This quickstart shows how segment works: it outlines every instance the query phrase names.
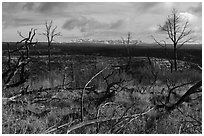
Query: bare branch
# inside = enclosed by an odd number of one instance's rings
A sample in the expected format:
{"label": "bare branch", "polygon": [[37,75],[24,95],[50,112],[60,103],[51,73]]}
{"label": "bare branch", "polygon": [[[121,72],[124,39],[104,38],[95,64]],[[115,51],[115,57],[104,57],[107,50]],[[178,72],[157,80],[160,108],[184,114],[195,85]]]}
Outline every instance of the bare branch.
{"label": "bare branch", "polygon": [[201,92],[196,90],[202,86],[202,81],[200,81],[198,82],[189,89],[180,99],[181,100],[176,101],[178,102],[176,103],[172,106],[176,106],[183,102],[186,97],[191,95],[192,94],[199,92]]}
{"label": "bare branch", "polygon": [[50,30],[52,26],[52,19],[49,24],[48,24],[47,20],[45,23],[46,29],[49,35],[50,31]]}
{"label": "bare branch", "polygon": [[20,37],[25,39],[26,37],[23,36],[21,32],[17,31],[17,32]]}
{"label": "bare branch", "polygon": [[60,32],[56,33],[55,32],[56,28],[57,30],[57,26],[52,30],[51,35],[51,41],[53,41],[53,38],[56,36],[61,36],[61,33]]}
{"label": "bare branch", "polygon": [[106,67],[100,71],[93,76],[85,85],[83,91],[82,89],[81,100],[81,122],[83,122],[83,106],[84,96],[84,92],[86,88],[92,81],[92,80],[100,74],[106,69],[108,68]]}
{"label": "bare branch", "polygon": [[32,27],[31,30],[30,29],[29,34],[27,40],[29,40],[31,36],[33,29]]}
{"label": "bare branch", "polygon": [[[166,42],[164,40],[160,41],[160,42],[155,39],[153,35],[152,37],[157,44],[162,47],[166,48]],[[161,42],[164,42],[164,45],[161,44]]]}
{"label": "bare branch", "polygon": [[57,36],[61,36],[61,32],[57,32],[59,33],[55,33],[53,36],[53,37]]}
{"label": "bare branch", "polygon": [[[182,19],[179,15],[177,10],[173,9],[172,12],[172,14],[168,16],[166,21],[164,25],[159,27],[161,28],[160,29],[166,33],[167,33],[167,38],[168,38],[172,41],[173,45],[173,48],[174,66],[175,71],[177,71],[177,53],[177,49],[181,47],[186,43],[191,41],[193,39],[191,38],[190,38],[182,42],[181,42],[183,38],[184,39],[188,38],[187,36],[191,34],[192,32],[192,30],[187,30],[189,22],[188,23],[188,19],[183,25],[183,21]],[[160,42],[158,42],[154,37],[154,40],[157,44],[161,46]],[[181,43],[180,45],[178,48],[178,44]]]}
{"label": "bare branch", "polygon": [[125,41],[123,37],[121,37],[123,44],[125,44]]}
{"label": "bare branch", "polygon": [[173,41],[174,41],[173,36],[173,34],[171,26],[172,25],[170,19],[168,19],[164,26],[159,25],[161,26],[159,26],[161,30],[167,33],[169,38]]}
{"label": "bare branch", "polygon": [[177,43],[184,37],[190,34],[191,32],[191,31],[190,29],[187,33],[186,30],[189,23],[188,20],[185,22],[185,26],[184,24],[183,29],[181,33],[176,42]]}
{"label": "bare branch", "polygon": [[33,34],[30,39],[30,43],[31,43],[36,33],[36,30],[38,29],[34,29],[33,32]]}
{"label": "bare branch", "polygon": [[[114,118],[109,118],[95,119],[82,122],[71,127],[67,130],[67,133],[69,133],[74,130],[82,127],[85,126],[92,124],[96,124],[95,123],[108,121],[121,119],[121,117],[112,117]],[[122,117],[123,119],[128,118],[135,118],[136,119],[142,116],[143,115],[147,114],[148,113],[154,109],[154,107],[150,108],[149,110],[142,112],[144,113],[135,114],[131,116],[124,116]]]}
{"label": "bare branch", "polygon": [[50,72],[51,68],[51,45],[54,40],[55,35],[56,36],[60,36],[61,35],[60,31],[59,33],[55,33],[55,32],[57,28],[57,26],[56,26],[53,28],[52,29],[53,23],[52,19],[49,23],[46,21],[45,20],[45,25],[46,29],[45,32],[44,32],[39,35],[43,35],[47,38],[48,48],[48,69]]}
{"label": "bare branch", "polygon": [[[16,43],[16,49],[12,50],[13,51],[8,50],[9,59],[8,62],[8,70],[5,71],[2,75],[2,76],[4,83],[4,89],[6,88],[20,86],[18,85],[25,83],[28,78],[29,74],[25,67],[30,62],[29,55],[29,46],[30,44],[34,44],[34,42],[32,42],[33,37],[34,39],[35,33],[35,29],[31,28],[31,29],[28,33],[28,37],[23,36],[19,31],[18,34],[23,38],[21,41],[17,42]],[[15,62],[11,62],[11,53],[19,53],[19,56]],[[20,47],[17,46],[19,43],[20,45]],[[22,49],[24,50],[25,48],[25,51],[22,51]],[[17,76],[20,78],[17,78],[15,77]],[[18,80],[14,80],[15,78]]]}
{"label": "bare branch", "polygon": [[167,31],[170,39],[173,41],[173,37],[174,37],[172,25],[173,25],[171,20],[172,20],[169,16],[168,20],[167,24],[166,24],[168,28],[168,31]]}
{"label": "bare branch", "polygon": [[170,106],[164,105],[157,105],[157,109],[160,108],[164,108],[168,111],[171,111],[178,107],[178,106],[184,102],[186,98],[193,94],[197,93],[202,92],[202,90],[198,90],[202,85],[202,81],[198,81],[198,82],[188,89],[184,95],[182,96],[181,97],[178,101]]}
{"label": "bare branch", "polygon": [[186,114],[182,111],[181,110],[178,106],[177,109],[179,112],[182,112],[180,113],[187,117],[189,117],[195,121],[200,125],[202,125],[202,122],[198,120],[194,117],[190,115],[184,115]]}
{"label": "bare branch", "polygon": [[57,26],[55,26],[52,31],[51,33],[52,37],[54,35],[57,28]]}
{"label": "bare branch", "polygon": [[47,33],[43,32],[44,33],[39,33],[39,35],[43,35],[47,36]]}
{"label": "bare branch", "polygon": [[193,39],[191,38],[190,38],[186,40],[181,43],[177,48],[177,49],[181,48],[184,44],[189,42]]}
{"label": "bare branch", "polygon": [[168,103],[169,102],[171,93],[176,89],[183,86],[188,85],[193,83],[191,82],[187,83],[185,83],[174,87],[170,89],[168,95],[166,99],[166,103]]}

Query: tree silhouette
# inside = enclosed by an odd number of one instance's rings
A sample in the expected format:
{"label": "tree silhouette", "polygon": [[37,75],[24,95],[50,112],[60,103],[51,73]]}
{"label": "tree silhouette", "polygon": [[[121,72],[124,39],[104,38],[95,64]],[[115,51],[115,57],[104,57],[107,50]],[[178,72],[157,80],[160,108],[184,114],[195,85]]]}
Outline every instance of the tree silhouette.
{"label": "tree silhouette", "polygon": [[[171,14],[167,17],[167,20],[166,20],[164,25],[162,27],[161,25],[159,26],[161,31],[166,33],[167,35],[167,39],[170,39],[172,41],[173,45],[173,50],[174,68],[176,72],[177,70],[177,53],[178,49],[182,47],[185,44],[192,41],[193,39],[189,36],[192,34],[192,30],[190,29],[189,28],[189,21],[181,17],[176,9],[173,9]],[[159,44],[161,46],[163,45],[159,42],[154,38],[154,39],[158,45]]]}
{"label": "tree silhouette", "polygon": [[49,58],[48,65],[48,69],[50,72],[51,68],[51,63],[50,65],[51,57],[51,45],[54,39],[54,37],[59,36],[61,36],[61,33],[60,32],[56,32],[57,27],[56,25],[53,29],[53,23],[52,25],[53,21],[50,21],[49,24],[46,20],[45,23],[46,30],[43,34],[42,32],[42,35],[46,36],[48,44],[48,60]]}
{"label": "tree silhouette", "polygon": [[[126,45],[127,52],[128,58],[128,60],[127,65],[125,70],[128,71],[129,68],[131,63],[131,57],[132,59],[130,51],[131,50],[130,47],[131,38],[131,34],[129,31],[127,35],[127,40],[122,37],[121,36],[122,42],[122,43]],[[137,40],[134,44],[136,44],[134,45],[138,44],[138,42]]]}

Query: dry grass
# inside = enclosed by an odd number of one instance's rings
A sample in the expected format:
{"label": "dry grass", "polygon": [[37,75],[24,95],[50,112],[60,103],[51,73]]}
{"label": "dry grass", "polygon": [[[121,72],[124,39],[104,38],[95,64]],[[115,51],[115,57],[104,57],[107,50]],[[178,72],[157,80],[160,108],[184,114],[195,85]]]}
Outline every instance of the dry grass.
{"label": "dry grass", "polygon": [[[112,65],[125,64],[125,59],[106,58],[100,57],[91,59],[91,57],[87,58],[78,56],[75,58],[70,57],[66,58],[60,58],[57,64],[53,65],[53,69],[50,74],[43,74],[42,69],[47,64],[41,63],[40,67],[36,64],[31,71],[37,73],[32,75],[37,78],[32,78],[25,84],[30,85],[29,90],[54,87],[63,84],[64,73],[66,73],[67,78],[65,82],[69,83],[65,88],[57,89],[52,89],[45,93],[41,93],[35,97],[45,96],[46,99],[50,99],[52,101],[40,101],[36,103],[30,103],[34,96],[25,96],[19,99],[19,103],[8,103],[3,105],[2,116],[2,133],[6,134],[33,133],[44,133],[49,131],[51,133],[67,133],[68,129],[80,123],[80,118],[81,92],[83,88],[92,76],[106,66]],[[109,99],[106,100],[100,105],[95,104],[99,98],[104,95],[103,93],[106,89],[107,85],[102,76],[98,76],[90,82],[89,86],[93,86],[98,93],[95,93],[84,89],[84,120],[88,121],[96,119],[112,118],[125,116],[129,116],[142,113],[147,107],[154,107],[153,99],[168,94],[167,84],[171,87],[184,83],[191,82],[195,82],[201,79],[201,73],[197,71],[188,69],[172,73],[166,70],[161,71],[156,68],[157,78],[156,82],[154,82],[154,76],[150,67],[146,64],[147,60],[141,59],[133,58],[133,64],[129,72],[123,72],[119,73],[118,70],[109,80],[110,83],[116,81],[120,78],[125,80],[121,87],[116,86],[121,91],[116,91],[115,95]],[[153,111],[133,119],[121,119],[99,122],[99,124],[95,123],[74,130],[69,133],[124,133],[128,134],[149,133],[153,134],[158,133],[166,134],[177,133],[201,133],[202,123],[201,125],[195,120],[201,120],[202,116],[202,110],[201,99],[195,99],[201,96],[201,94],[192,95],[192,100],[183,104],[178,108],[186,114],[183,114],[177,109],[169,113],[161,114],[163,115],[159,120],[156,116],[157,112]],[[19,88],[13,88],[10,90],[4,90],[3,95],[5,98],[13,94],[10,92],[18,92]],[[174,91],[181,92],[178,94],[183,94],[191,85],[179,88]],[[112,72],[110,68],[102,73],[105,76]],[[39,113],[47,109],[51,110],[43,116]],[[174,102],[176,100],[173,96],[170,101]],[[69,64],[74,64],[72,69]],[[103,105],[106,103],[115,103],[113,104],[109,104]],[[194,116],[192,118],[186,115]],[[62,69],[67,66],[66,70]],[[59,67],[59,64],[64,65]],[[71,90],[67,88],[74,88]],[[163,94],[160,93],[164,90]],[[73,75],[75,79],[72,79]],[[81,87],[82,89],[76,89]]]}

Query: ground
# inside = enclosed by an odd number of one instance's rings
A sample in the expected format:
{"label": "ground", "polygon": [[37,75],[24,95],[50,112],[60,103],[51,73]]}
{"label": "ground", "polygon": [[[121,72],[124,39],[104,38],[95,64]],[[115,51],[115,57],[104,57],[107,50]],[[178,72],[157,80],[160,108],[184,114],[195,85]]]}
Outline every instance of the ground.
{"label": "ground", "polygon": [[[192,86],[202,79],[200,71],[191,67],[191,63],[183,61],[178,61],[179,70],[175,72],[171,72],[169,60],[152,57],[149,59],[146,57],[131,57],[131,64],[127,67],[127,57],[111,57],[87,55],[52,55],[51,71],[47,71],[47,66],[48,60],[46,56],[32,56],[31,62],[28,64],[29,76],[28,80],[23,84],[17,87],[4,89],[2,93],[3,97],[2,124],[2,132],[7,134],[32,133],[108,133],[124,133],[128,134],[149,133],[153,134],[158,133],[167,134],[174,133],[201,133],[202,125],[202,100],[201,93],[196,93],[191,95],[175,109],[167,112],[164,108],[156,109],[155,106],[164,104],[171,105],[178,101]],[[25,88],[28,93],[21,95],[13,100],[5,99],[18,94]],[[167,98],[170,90],[177,86],[181,86],[173,89],[167,104]],[[3,67],[6,67],[6,63],[7,57],[3,57]],[[83,102],[83,114],[81,111],[81,105]]]}

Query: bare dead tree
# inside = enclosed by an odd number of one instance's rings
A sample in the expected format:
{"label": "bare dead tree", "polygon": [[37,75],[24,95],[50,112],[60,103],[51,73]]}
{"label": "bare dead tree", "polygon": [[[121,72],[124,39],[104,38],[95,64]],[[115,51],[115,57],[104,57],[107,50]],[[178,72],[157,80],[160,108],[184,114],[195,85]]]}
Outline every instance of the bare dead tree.
{"label": "bare dead tree", "polygon": [[50,21],[49,24],[46,20],[45,23],[46,31],[40,34],[46,36],[48,44],[48,69],[50,72],[51,68],[51,63],[50,65],[51,61],[51,45],[54,40],[54,37],[59,36],[61,36],[61,33],[60,32],[56,32],[57,27],[56,25],[53,29],[53,21]]}
{"label": "bare dead tree", "polygon": [[166,99],[166,103],[162,103],[160,106],[160,104],[156,105],[156,109],[165,108],[168,112],[169,110],[169,112],[174,110],[175,109],[184,102],[190,97],[190,95],[202,92],[202,89],[200,89],[202,85],[202,81],[201,80],[199,81],[188,89],[184,95],[183,95],[174,103],[173,104],[169,103],[170,96],[174,89],[175,90],[177,88],[178,88],[185,85],[190,84],[188,83],[182,84],[173,88],[172,87]]}
{"label": "bare dead tree", "polygon": [[[159,26],[161,31],[166,33],[167,34],[167,38],[171,40],[173,44],[173,48],[174,66],[174,70],[177,71],[177,53],[178,49],[182,47],[183,45],[187,43],[192,42],[193,38],[190,35],[192,34],[192,30],[190,29],[189,28],[189,21],[184,19],[181,17],[176,9],[173,9],[172,12],[172,14],[168,16],[166,21],[164,25],[162,27],[161,25]],[[161,46],[164,46],[161,43],[154,38],[155,42]]]}
{"label": "bare dead tree", "polygon": [[[123,44],[127,45],[127,50],[128,58],[128,62],[126,68],[126,72],[128,70],[131,62],[131,57],[130,50],[130,46],[131,34],[129,31],[127,35],[127,40],[126,40],[122,37],[121,37]],[[138,42],[134,43],[137,44],[137,43]]]}
{"label": "bare dead tree", "polygon": [[[29,74],[27,73],[29,73],[26,69],[26,65],[30,62],[29,51],[29,46],[31,46],[35,44],[37,44],[37,42],[33,42],[33,39],[36,33],[36,29],[34,29],[32,28],[29,32],[27,37],[22,35],[21,32],[18,32],[19,36],[23,38],[21,41],[15,43],[17,48],[13,50],[10,50],[8,47],[8,59],[7,66],[6,70],[2,73],[2,78],[4,82],[4,88],[15,87],[20,85],[21,84],[25,83],[28,78]],[[14,61],[11,57],[12,54],[16,54],[18,56],[16,60],[14,58]],[[14,79],[18,79],[16,80],[14,82]],[[8,46],[9,48],[9,44],[8,42]]]}

